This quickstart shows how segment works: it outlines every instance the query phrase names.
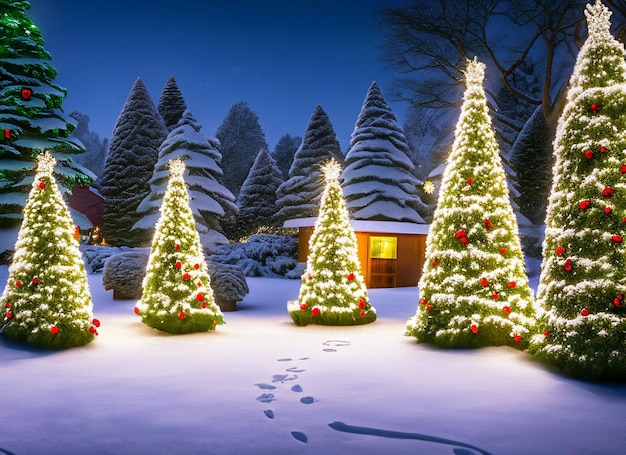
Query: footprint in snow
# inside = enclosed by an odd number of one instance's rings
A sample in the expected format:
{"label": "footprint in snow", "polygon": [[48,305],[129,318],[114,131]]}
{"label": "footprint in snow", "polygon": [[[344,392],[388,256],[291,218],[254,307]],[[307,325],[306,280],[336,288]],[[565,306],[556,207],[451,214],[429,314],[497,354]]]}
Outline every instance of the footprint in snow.
{"label": "footprint in snow", "polygon": [[334,347],[350,346],[351,342],[350,341],[338,340],[329,340],[321,344],[325,345],[323,346],[327,346],[329,347],[323,349],[324,352],[335,352],[338,350]]}
{"label": "footprint in snow", "polygon": [[308,438],[307,438],[306,434],[303,433],[298,431],[292,431],[291,434],[294,438],[301,442],[306,443],[308,442]]}
{"label": "footprint in snow", "polygon": [[270,389],[268,390],[276,389],[276,386],[270,384],[262,383],[253,384],[261,389]]}
{"label": "footprint in snow", "polygon": [[299,385],[295,385],[291,387],[291,390],[294,392],[302,392],[303,390],[303,388]]}
{"label": "footprint in snow", "polygon": [[267,394],[263,394],[257,397],[256,399],[261,402],[268,403],[273,401],[276,399],[274,395],[275,394],[268,393]]}

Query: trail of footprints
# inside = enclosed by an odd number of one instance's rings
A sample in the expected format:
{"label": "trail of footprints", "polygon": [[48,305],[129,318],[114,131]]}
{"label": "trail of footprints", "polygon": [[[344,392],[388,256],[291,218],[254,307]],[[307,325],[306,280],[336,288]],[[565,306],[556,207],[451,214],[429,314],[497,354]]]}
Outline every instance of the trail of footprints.
{"label": "trail of footprints", "polygon": [[[284,373],[275,374],[272,376],[271,383],[257,383],[253,385],[264,391],[264,392],[255,399],[262,403],[271,403],[277,400],[277,395],[280,390],[275,384],[294,384],[288,389],[298,395],[303,393],[304,389],[300,384],[296,383],[300,378],[300,374],[307,370],[294,365],[286,368]],[[350,341],[336,340],[329,340],[321,344],[324,345],[323,352],[336,352],[338,347],[350,346]],[[307,443],[308,439],[307,435],[298,431],[292,431],[291,434],[295,439],[303,443]],[[301,404],[309,405],[314,403],[318,400],[311,396],[302,396],[299,400]],[[263,412],[266,417],[270,419],[274,419],[276,415],[274,409],[265,409]],[[295,361],[291,358],[279,358],[277,362],[285,363]],[[309,357],[302,357],[295,360],[300,361],[309,360]]]}

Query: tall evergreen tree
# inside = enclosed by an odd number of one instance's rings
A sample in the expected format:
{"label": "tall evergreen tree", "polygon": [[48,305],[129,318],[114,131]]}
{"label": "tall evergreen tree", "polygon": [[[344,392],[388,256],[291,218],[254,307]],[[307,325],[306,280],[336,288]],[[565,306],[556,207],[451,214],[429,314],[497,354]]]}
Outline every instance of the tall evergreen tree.
{"label": "tall evergreen tree", "polygon": [[343,156],[332,125],[325,111],[318,105],[314,110],[307,125],[302,142],[294,156],[293,162],[289,170],[289,177],[279,188],[277,192],[277,218],[283,220],[310,217],[317,217],[321,196],[323,192],[323,176],[321,170],[321,164],[333,158],[339,163],[343,163]]}
{"label": "tall evergreen tree", "polygon": [[165,332],[177,334],[214,330],[218,324],[223,324],[223,315],[215,302],[207,266],[192,212],[189,206],[189,196],[186,190],[184,177],[185,167],[183,160],[176,158],[171,161],[169,167],[170,175],[154,237],[143,283],[143,292],[142,297],[135,307],[135,313],[141,316],[142,322],[149,326]]}
{"label": "tall evergreen tree", "polygon": [[295,153],[302,143],[302,138],[299,136],[293,136],[286,134],[280,138],[276,145],[272,156],[275,160],[279,169],[282,171],[283,179],[287,179],[289,176],[289,170],[293,162]]}
{"label": "tall evergreen tree", "polygon": [[370,303],[359,261],[356,235],[350,224],[349,217],[338,178],[341,170],[340,165],[333,159],[323,164],[322,170],[325,180],[325,186],[320,205],[319,213],[310,242],[310,251],[305,272],[302,276],[302,281],[298,300],[288,302],[287,309],[296,325],[318,324],[327,325],[358,325],[376,321],[376,312]]}
{"label": "tall evergreen tree", "polygon": [[46,152],[38,157],[36,173],[24,211],[24,218],[15,247],[15,254],[9,269],[9,277],[0,301],[0,333],[10,339],[25,342],[39,348],[61,349],[83,345],[92,341],[97,332],[98,321],[92,318],[92,303],[85,268],[76,238],[74,225],[53,175],[55,159]]}
{"label": "tall evergreen tree", "polygon": [[168,131],[171,132],[176,126],[182,117],[187,108],[186,104],[174,77],[175,76],[171,76],[166,83],[162,91],[157,105],[157,109],[163,120]]}
{"label": "tall evergreen tree", "polygon": [[69,137],[76,124],[63,113],[61,106],[67,91],[54,83],[57,72],[50,64],[50,54],[44,49],[44,42],[39,29],[25,14],[30,7],[28,2],[20,0],[0,0],[0,227],[10,227],[19,226],[32,179],[35,157],[44,150],[50,150],[57,159],[56,176],[63,185],[70,187],[75,183],[88,183],[93,176],[79,166],[73,164],[66,154],[84,152],[81,142]]}
{"label": "tall evergreen tree", "polygon": [[246,102],[238,102],[231,107],[223,122],[217,129],[216,136],[221,145],[222,161],[222,168],[224,172],[224,184],[236,197],[259,150],[268,148],[264,133],[260,125],[257,114],[250,108]]}
{"label": "tall evergreen tree", "polygon": [[506,178],[491,121],[483,88],[484,65],[475,60],[469,62],[466,71],[466,89],[460,117],[456,127],[454,145],[444,173],[438,201],[426,245],[426,259],[422,276],[419,283],[420,301],[416,315],[407,322],[407,335],[443,347],[477,347],[491,345],[527,346],[535,320],[534,308],[520,243],[516,219],[511,206]]}
{"label": "tall evergreen tree", "polygon": [[260,226],[273,226],[277,224],[275,217],[276,213],[276,192],[282,181],[282,174],[275,161],[267,151],[262,149],[257,156],[243,184],[237,201],[238,209],[235,238],[240,238],[255,232]]}
{"label": "tall evergreen tree", "polygon": [[422,215],[426,215],[427,207],[421,200],[418,189],[422,183],[414,175],[414,165],[409,157],[409,146],[393,112],[383,96],[377,83],[373,82],[370,86],[352,135],[350,148],[345,159],[345,165],[341,178],[347,206],[352,218],[364,220],[381,220],[423,223]]}
{"label": "tall evergreen tree", "polygon": [[229,221],[235,216],[237,209],[234,195],[222,184],[223,174],[220,166],[221,155],[217,149],[216,140],[208,138],[200,132],[202,127],[187,109],[178,123],[159,147],[158,158],[150,183],[150,193],[142,200],[137,209],[142,216],[135,224],[133,229],[151,230],[156,224],[169,176],[168,167],[171,160],[178,157],[185,161],[188,172],[187,183],[191,201],[190,206],[196,222],[196,228],[201,235],[213,229],[223,234],[225,221]]}
{"label": "tall evergreen tree", "polygon": [[579,54],[570,80],[566,106],[559,121],[554,146],[555,161],[552,186],[547,213],[542,265],[537,297],[542,312],[540,334],[534,337],[530,350],[539,358],[555,364],[567,374],[590,379],[626,379],[626,272],[626,245],[623,240],[626,230],[626,118],[624,111],[626,104],[626,67],[624,46],[610,34],[610,11],[598,0],[586,7],[588,36]]}
{"label": "tall evergreen tree", "polygon": [[101,177],[104,170],[104,166],[108,147],[108,139],[102,140],[96,132],[89,130],[89,116],[76,111],[73,111],[70,115],[77,123],[76,128],[71,135],[78,139],[84,145],[85,153],[78,154],[73,160],[91,171],[97,178]]}
{"label": "tall evergreen tree", "polygon": [[100,182],[101,193],[105,199],[103,235],[107,242],[112,245],[140,246],[150,244],[150,229],[131,229],[142,216],[137,210],[138,205],[150,192],[150,181],[158,156],[158,149],[167,135],[167,130],[151,99],[143,82],[138,78],[134,83],[113,131],[105,164],[104,172]]}

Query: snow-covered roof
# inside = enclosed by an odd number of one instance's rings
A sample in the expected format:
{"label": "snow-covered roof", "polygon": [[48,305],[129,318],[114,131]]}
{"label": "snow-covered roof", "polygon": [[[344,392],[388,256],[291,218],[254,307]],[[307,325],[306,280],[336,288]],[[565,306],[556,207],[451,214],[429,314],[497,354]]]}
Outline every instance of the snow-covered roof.
{"label": "snow-covered roof", "polygon": [[[428,234],[430,226],[429,224],[422,224],[405,222],[391,221],[350,220],[350,224],[356,232],[388,233],[403,234]],[[284,222],[283,227],[288,228],[313,227],[318,217],[308,217],[288,220]]]}

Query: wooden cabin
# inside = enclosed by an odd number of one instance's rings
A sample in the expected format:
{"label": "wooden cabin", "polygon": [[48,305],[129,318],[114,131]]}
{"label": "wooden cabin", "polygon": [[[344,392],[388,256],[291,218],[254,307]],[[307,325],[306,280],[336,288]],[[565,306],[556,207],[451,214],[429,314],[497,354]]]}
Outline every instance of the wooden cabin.
{"label": "wooden cabin", "polygon": [[[425,251],[426,239],[430,225],[404,222],[349,220],[357,236],[359,260],[367,288],[379,288],[417,286],[420,278],[425,258]],[[285,221],[284,228],[299,228],[298,257],[299,262],[306,262],[309,250],[309,241],[312,235],[316,218],[302,218]]]}

